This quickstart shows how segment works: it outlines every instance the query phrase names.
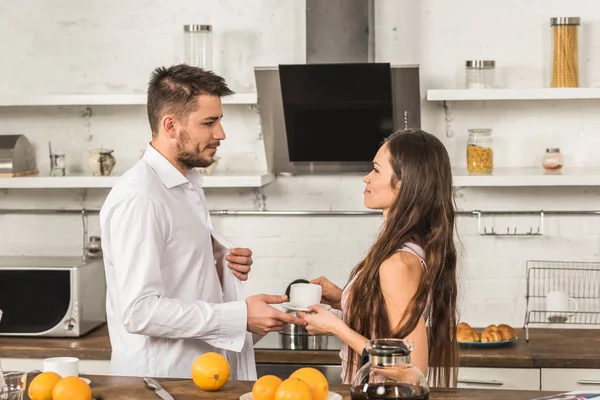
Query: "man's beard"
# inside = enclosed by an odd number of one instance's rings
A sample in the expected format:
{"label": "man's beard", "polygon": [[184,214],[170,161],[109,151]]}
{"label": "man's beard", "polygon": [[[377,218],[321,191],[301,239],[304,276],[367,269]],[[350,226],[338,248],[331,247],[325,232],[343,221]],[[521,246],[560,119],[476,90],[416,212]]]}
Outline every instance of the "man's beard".
{"label": "man's beard", "polygon": [[202,158],[201,154],[201,150],[199,146],[195,147],[195,151],[188,151],[185,149],[187,144],[189,143],[189,136],[186,131],[182,130],[180,133],[179,138],[177,142],[177,153],[176,160],[179,165],[189,169],[196,168],[205,168],[209,166],[214,162],[214,158]]}

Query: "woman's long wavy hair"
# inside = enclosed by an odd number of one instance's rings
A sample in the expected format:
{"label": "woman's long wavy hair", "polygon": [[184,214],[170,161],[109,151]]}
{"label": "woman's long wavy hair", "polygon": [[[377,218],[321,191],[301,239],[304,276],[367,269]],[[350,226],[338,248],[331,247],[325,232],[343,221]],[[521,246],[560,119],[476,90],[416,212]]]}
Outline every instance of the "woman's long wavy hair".
{"label": "woman's long wavy hair", "polygon": [[[346,317],[349,327],[368,338],[404,338],[415,329],[421,316],[428,320],[429,378],[433,386],[455,387],[458,358],[458,348],[455,340],[457,319],[457,254],[454,242],[455,215],[455,203],[451,168],[448,153],[440,140],[431,134],[420,130],[406,130],[395,132],[383,142],[388,148],[394,175],[390,184],[393,188],[400,182],[399,192],[390,208],[379,235],[364,259],[353,270],[349,279],[357,278],[349,289]],[[391,326],[380,283],[379,271],[381,264],[407,242],[413,242],[424,248],[426,265],[418,289],[397,326]],[[359,356],[350,347],[346,361],[348,374],[358,368]],[[402,290],[402,282],[398,282],[398,290]]]}

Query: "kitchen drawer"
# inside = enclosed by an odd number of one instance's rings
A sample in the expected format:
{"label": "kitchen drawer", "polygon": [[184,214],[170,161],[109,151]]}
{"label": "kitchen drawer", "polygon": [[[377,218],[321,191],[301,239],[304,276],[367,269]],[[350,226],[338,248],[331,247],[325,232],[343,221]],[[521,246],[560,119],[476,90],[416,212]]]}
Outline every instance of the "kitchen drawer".
{"label": "kitchen drawer", "polygon": [[600,369],[545,368],[541,370],[542,390],[557,391],[592,390],[600,391]]}
{"label": "kitchen drawer", "polygon": [[540,369],[489,368],[459,368],[458,377],[458,388],[465,388],[500,389],[540,390]]}

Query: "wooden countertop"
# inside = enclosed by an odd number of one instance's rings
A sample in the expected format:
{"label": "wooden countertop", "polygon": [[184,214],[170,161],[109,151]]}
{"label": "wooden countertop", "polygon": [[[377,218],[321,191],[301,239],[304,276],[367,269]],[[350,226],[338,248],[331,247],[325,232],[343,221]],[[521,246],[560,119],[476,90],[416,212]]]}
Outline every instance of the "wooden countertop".
{"label": "wooden countertop", "polygon": [[0,356],[8,358],[42,358],[68,356],[91,360],[110,360],[111,356],[111,347],[106,324],[103,324],[82,337],[76,338],[23,337],[0,336]]}
{"label": "wooden countertop", "polygon": [[[597,330],[589,329],[530,329],[530,342],[526,343],[524,330],[517,330],[519,338],[516,342],[504,347],[493,349],[461,348],[460,365],[464,367],[531,368],[600,368],[600,337]],[[81,338],[0,337],[0,353],[3,358],[43,358],[57,356],[70,356],[92,360],[110,360],[111,350],[107,327],[103,325]],[[267,350],[257,348],[255,351],[257,363],[300,363],[323,364],[340,364],[338,351]]]}
{"label": "wooden countertop", "polygon": [[[95,398],[105,400],[117,399],[122,400],[147,399],[159,399],[142,383],[141,378],[92,375],[85,375],[92,381],[91,385]],[[229,381],[224,388],[216,392],[205,392],[195,386],[191,380],[158,379],[163,387],[177,400],[196,400],[200,399],[223,400],[237,400],[242,395],[251,391],[252,382],[242,381]],[[429,399],[440,400],[475,400],[484,399],[513,400],[529,400],[546,396],[557,393],[553,392],[506,390],[478,389],[433,389]],[[350,400],[349,385],[331,385],[330,390],[342,395],[344,400]]]}
{"label": "wooden countertop", "polygon": [[[519,368],[600,368],[600,336],[597,330],[589,329],[530,329],[529,344],[525,339],[525,333],[523,329],[516,329],[519,338],[516,342],[499,348],[492,348],[460,347],[460,367]],[[339,351],[304,351],[256,349],[255,354],[257,363],[303,363],[326,364],[340,364]]]}

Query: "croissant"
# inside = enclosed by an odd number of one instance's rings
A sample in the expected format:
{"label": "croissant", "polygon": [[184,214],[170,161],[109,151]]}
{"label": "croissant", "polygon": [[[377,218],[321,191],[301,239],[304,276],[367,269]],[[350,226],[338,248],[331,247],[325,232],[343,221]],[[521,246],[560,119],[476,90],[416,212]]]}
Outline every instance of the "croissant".
{"label": "croissant", "polygon": [[484,330],[481,335],[481,342],[485,343],[498,342],[502,341],[503,340],[502,336],[500,332],[496,330]]}
{"label": "croissant", "polygon": [[515,339],[517,335],[516,334],[515,330],[510,326],[506,324],[500,324],[502,325],[498,325],[498,331],[501,333],[503,340],[510,340]]}
{"label": "croissant", "polygon": [[480,342],[479,335],[477,332],[473,330],[462,329],[458,331],[457,332],[457,340],[461,342]]}
{"label": "croissant", "polygon": [[457,327],[457,340],[461,342],[480,342],[480,337],[479,333],[475,330],[468,324],[464,322],[460,322]]}
{"label": "croissant", "polygon": [[473,328],[470,325],[464,322],[460,322],[457,327],[457,330],[466,329],[470,330]]}

